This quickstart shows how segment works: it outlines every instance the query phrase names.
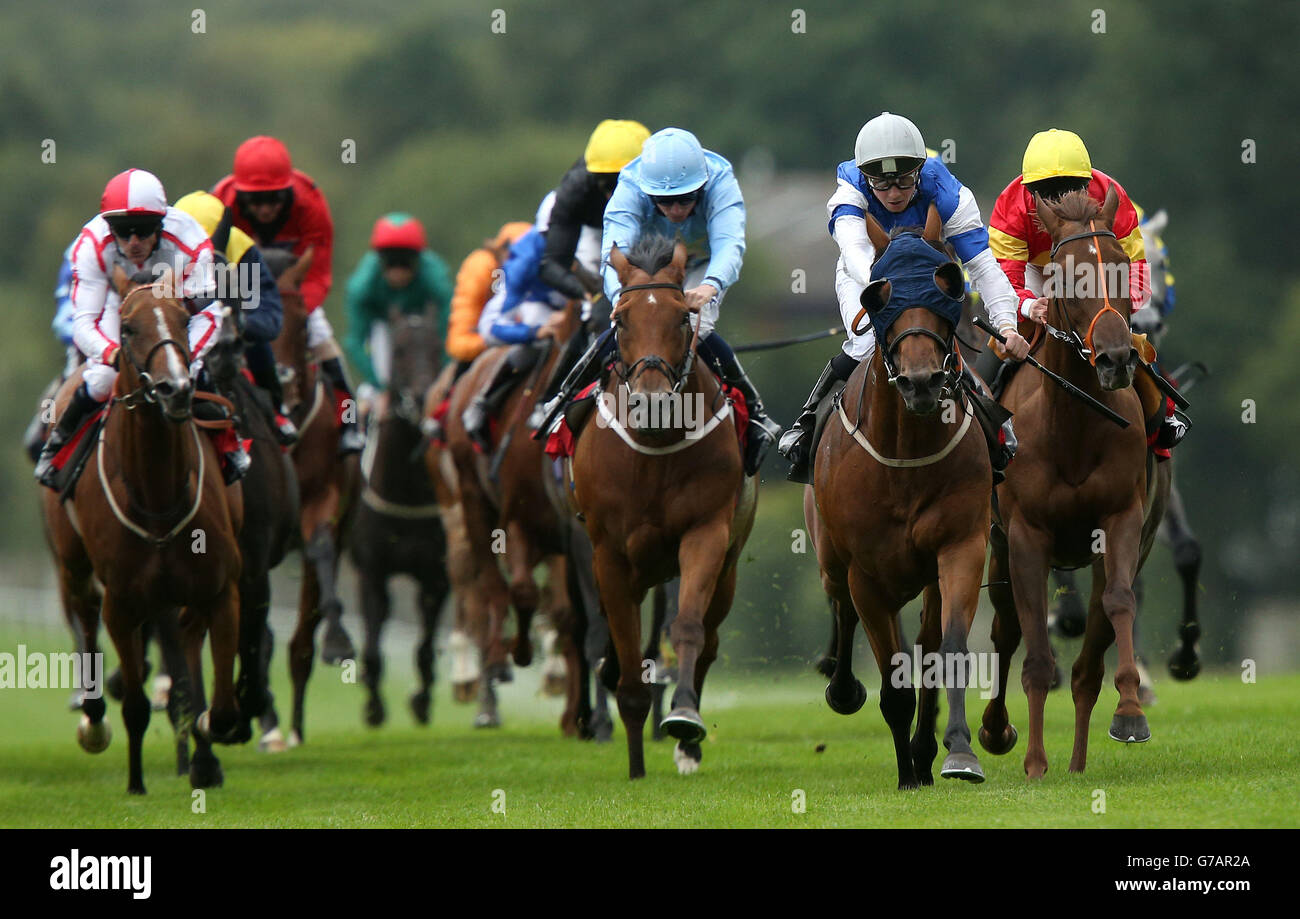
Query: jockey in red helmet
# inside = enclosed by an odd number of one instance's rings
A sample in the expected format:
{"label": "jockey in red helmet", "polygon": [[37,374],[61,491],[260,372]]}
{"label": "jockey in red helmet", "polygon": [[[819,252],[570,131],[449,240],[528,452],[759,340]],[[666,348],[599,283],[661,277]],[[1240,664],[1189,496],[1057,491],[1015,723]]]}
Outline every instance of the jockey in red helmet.
{"label": "jockey in red helmet", "polygon": [[310,176],[294,168],[285,145],[274,137],[256,136],[245,141],[236,149],[233,172],[215,184],[212,193],[233,211],[233,225],[249,234],[263,249],[271,247],[287,249],[300,258],[310,247],[315,255],[300,290],[308,315],[308,348],[335,390],[336,401],[340,406],[340,454],[359,452],[365,442],[356,424],[355,401],[341,361],[342,354],[322,306],[332,284],[333,225],[326,198]]}

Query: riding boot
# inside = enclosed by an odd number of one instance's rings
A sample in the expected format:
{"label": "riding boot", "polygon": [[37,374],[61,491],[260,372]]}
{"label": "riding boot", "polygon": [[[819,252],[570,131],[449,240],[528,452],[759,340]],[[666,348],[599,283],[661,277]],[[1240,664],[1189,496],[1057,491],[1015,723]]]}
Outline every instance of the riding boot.
{"label": "riding boot", "polygon": [[1005,480],[1005,470],[1017,452],[1018,442],[1014,430],[1011,414],[990,396],[981,382],[968,368],[963,367],[962,376],[973,404],[973,414],[985,435],[991,463],[994,486]]}
{"label": "riding boot", "polygon": [[351,410],[345,407],[340,420],[340,436],[338,452],[340,456],[360,452],[364,449],[364,437],[357,422],[356,400],[348,381],[340,358],[336,357],[321,362],[320,369],[326,376],[336,394],[341,394],[347,402],[351,402]]}
{"label": "riding boot", "polygon": [[745,474],[750,477],[756,474],[766,454],[781,432],[781,425],[768,417],[758,392],[748,377],[731,347],[715,330],[706,338],[701,340],[697,348],[709,362],[718,367],[721,372],[723,382],[736,388],[746,400],[749,416],[744,463]]}
{"label": "riding boot", "polygon": [[529,345],[515,345],[498,364],[489,382],[470,402],[462,413],[461,420],[470,439],[485,453],[490,449],[489,421],[499,410],[519,374],[533,363],[527,360],[532,350]]}
{"label": "riding boot", "polygon": [[[230,485],[243,478],[251,466],[251,456],[244,447],[244,435],[238,430],[233,413],[228,413],[223,406],[211,400],[196,398],[192,404],[193,417],[197,420],[219,422],[230,421],[229,428],[209,431],[214,445],[222,456],[221,470],[224,483]],[[197,392],[216,392],[205,370],[198,378]]]}
{"label": "riding boot", "polygon": [[801,414],[780,439],[778,451],[792,463],[786,479],[795,483],[810,484],[810,463],[811,441],[816,421],[816,411],[821,401],[840,378],[835,366],[836,358],[832,358],[820,374],[802,409]]}
{"label": "riding boot", "polygon": [[291,446],[298,441],[299,434],[295,425],[283,412],[283,391],[275,365],[274,358],[267,343],[248,344],[245,350],[245,358],[256,385],[269,400],[269,406],[259,397],[260,405],[270,421],[278,443],[285,447]]}
{"label": "riding boot", "polygon": [[66,408],[51,432],[40,452],[34,474],[40,484],[50,488],[57,488],[56,478],[58,470],[53,466],[53,458],[74,436],[86,419],[103,404],[89,395],[84,381],[74,392]]}
{"label": "riding boot", "polygon": [[1158,448],[1171,449],[1179,444],[1185,436],[1191,425],[1190,419],[1180,411],[1176,410],[1165,417],[1157,434],[1153,446]]}
{"label": "riding boot", "polygon": [[529,421],[530,427],[535,430],[541,427],[544,419],[549,412],[550,403],[555,395],[559,392],[571,371],[582,358],[587,344],[587,337],[581,328],[567,340],[550,377],[549,385],[538,400]]}
{"label": "riding boot", "polygon": [[564,380],[555,396],[544,405],[545,415],[534,436],[543,437],[554,423],[560,412],[573,396],[598,378],[608,358],[612,356],[616,348],[612,327],[607,329],[594,337],[590,345],[577,361]]}

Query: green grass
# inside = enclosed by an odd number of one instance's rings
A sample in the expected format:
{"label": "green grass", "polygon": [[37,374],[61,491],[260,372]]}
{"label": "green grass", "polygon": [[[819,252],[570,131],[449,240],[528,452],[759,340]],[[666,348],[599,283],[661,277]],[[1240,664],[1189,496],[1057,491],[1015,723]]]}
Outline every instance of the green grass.
{"label": "green grass", "polygon": [[[1294,794],[1300,751],[1292,725],[1300,675],[1266,675],[1250,686],[1234,674],[1205,674],[1189,685],[1157,674],[1159,702],[1147,711],[1154,737],[1146,745],[1120,745],[1105,738],[1117,694],[1107,680],[1093,718],[1087,774],[1067,774],[1073,719],[1068,695],[1052,693],[1047,710],[1047,748],[1051,769],[1044,780],[1029,785],[1021,770],[1028,719],[1015,665],[1011,710],[1022,740],[1007,757],[980,756],[989,781],[978,786],[940,780],[934,787],[899,793],[889,736],[879,712],[875,677],[864,677],[872,693],[864,709],[852,717],[835,716],[822,701],[823,679],[816,675],[739,674],[717,665],[705,693],[703,714],[711,727],[700,772],[690,777],[676,775],[669,742],[647,744],[648,777],[633,784],[626,779],[626,748],[620,725],[611,744],[599,746],[563,739],[556,730],[560,700],[539,698],[527,674],[501,691],[505,726],[492,732],[470,728],[473,708],[453,705],[440,685],[431,728],[414,727],[404,702],[414,680],[404,652],[387,674],[388,725],[375,731],[361,725],[362,689],[340,682],[340,670],[318,666],[308,693],[308,745],[273,757],[248,747],[218,748],[227,782],[206,794],[206,814],[194,814],[188,781],[172,774],[172,744],[166,716],[155,712],[144,745],[146,798],[126,795],[126,740],[117,704],[110,704],[113,744],[99,757],[83,753],[73,739],[77,715],[65,710],[65,690],[0,690],[0,827],[587,827],[1060,826],[1103,827],[1300,826],[1300,803]],[[67,640],[60,631],[0,626],[0,650],[64,650]],[[286,721],[287,679],[282,649],[275,659],[274,688]],[[968,712],[976,725],[983,703],[972,690]],[[794,790],[805,792],[806,813],[792,813]],[[503,790],[505,813],[493,813],[493,792]],[[1094,813],[1095,790],[1105,791],[1105,813]]]}

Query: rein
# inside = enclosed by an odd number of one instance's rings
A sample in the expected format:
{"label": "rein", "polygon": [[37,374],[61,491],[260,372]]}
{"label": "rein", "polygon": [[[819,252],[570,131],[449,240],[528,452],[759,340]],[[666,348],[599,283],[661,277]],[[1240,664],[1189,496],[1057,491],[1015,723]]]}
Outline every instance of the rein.
{"label": "rein", "polygon": [[156,536],[132,521],[120,508],[109,484],[104,465],[105,439],[108,425],[105,421],[99,432],[97,447],[97,468],[99,480],[104,494],[115,518],[131,532],[155,546],[160,548],[174,538],[196,515],[202,504],[206,459],[196,427],[192,424],[190,428],[199,457],[199,464],[195,487],[195,495],[189,510],[180,521],[161,537]]}
{"label": "rein", "polygon": [[[1108,292],[1104,283],[1105,273],[1099,246],[1094,246],[1098,270],[1098,283],[1101,290],[1104,307],[1096,313],[1089,324],[1086,334],[1081,340],[1074,328],[1074,321],[1064,297],[1053,296],[1053,303],[1059,302],[1067,323],[1071,328],[1069,333],[1063,332],[1048,325],[1047,330],[1052,336],[1065,343],[1072,345],[1079,355],[1095,367],[1097,358],[1093,342],[1094,329],[1099,319],[1108,312],[1113,313],[1123,321],[1127,330],[1129,321],[1111,305]],[[1095,228],[1095,219],[1089,219],[1090,231],[1070,235],[1053,244],[1051,256],[1054,260],[1058,250],[1066,243],[1083,239],[1108,237],[1112,239],[1118,239],[1113,231],[1105,229],[1099,230]]]}
{"label": "rein", "polygon": [[[631,382],[641,373],[648,369],[657,369],[673,382],[672,394],[679,394],[692,371],[698,344],[700,323],[703,318],[698,316],[690,345],[679,367],[674,367],[657,355],[649,355],[640,359],[622,370],[614,370],[631,396]],[[621,301],[624,293],[637,290],[668,289],[680,293],[684,292],[682,285],[666,282],[650,283],[623,287],[619,295]],[[622,363],[621,352],[616,327],[615,332],[615,343]],[[616,306],[614,313],[616,317],[620,307]]]}

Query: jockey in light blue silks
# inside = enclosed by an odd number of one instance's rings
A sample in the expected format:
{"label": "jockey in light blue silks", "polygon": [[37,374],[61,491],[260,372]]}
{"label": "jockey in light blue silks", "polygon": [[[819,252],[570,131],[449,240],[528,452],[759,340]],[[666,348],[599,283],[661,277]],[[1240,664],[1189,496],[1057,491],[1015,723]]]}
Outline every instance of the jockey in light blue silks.
{"label": "jockey in light blue silks", "polygon": [[[754,475],[781,428],[767,417],[760,397],[729,345],[714,329],[722,301],[730,287],[738,280],[745,250],[745,206],[732,166],[724,157],[702,148],[693,133],[677,128],[666,128],[646,139],[640,155],[625,166],[604,213],[601,260],[605,297],[616,304],[622,285],[608,259],[615,244],[625,253],[644,235],[657,234],[682,241],[689,251],[684,289],[686,305],[695,312],[699,333],[697,351],[719,371],[724,382],[740,390],[750,411],[744,462],[746,475]],[[593,349],[597,371],[617,348],[611,334],[605,338],[602,349]]]}
{"label": "jockey in light blue silks", "polygon": [[972,192],[956,179],[937,156],[928,156],[920,131],[908,118],[885,112],[865,123],[856,138],[854,159],[838,164],[836,190],[827,203],[830,232],[842,251],[836,269],[836,289],[846,337],[841,353],[834,355],[815,384],[799,418],[782,439],[779,451],[791,461],[789,480],[807,484],[810,480],[810,451],[817,406],[838,381],[845,381],[861,361],[870,359],[877,341],[873,328],[855,335],[852,322],[859,311],[862,292],[875,275],[873,261],[877,256],[868,236],[866,219],[869,214],[886,233],[903,226],[925,226],[930,207],[935,207],[942,223],[941,238],[953,247],[982,299],[993,325],[1005,335],[1007,351],[1018,360],[1028,354],[1028,344],[1016,331],[1016,293],[989,249],[988,234]]}

